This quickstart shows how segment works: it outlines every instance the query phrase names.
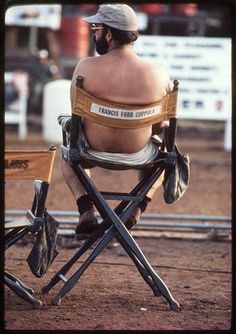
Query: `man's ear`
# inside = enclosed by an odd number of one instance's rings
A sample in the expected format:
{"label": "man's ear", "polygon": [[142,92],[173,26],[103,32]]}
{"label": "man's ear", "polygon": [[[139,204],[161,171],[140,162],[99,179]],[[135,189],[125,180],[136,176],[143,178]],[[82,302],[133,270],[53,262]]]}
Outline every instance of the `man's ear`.
{"label": "man's ear", "polygon": [[112,40],[112,34],[110,30],[108,29],[105,37],[108,43],[110,43]]}

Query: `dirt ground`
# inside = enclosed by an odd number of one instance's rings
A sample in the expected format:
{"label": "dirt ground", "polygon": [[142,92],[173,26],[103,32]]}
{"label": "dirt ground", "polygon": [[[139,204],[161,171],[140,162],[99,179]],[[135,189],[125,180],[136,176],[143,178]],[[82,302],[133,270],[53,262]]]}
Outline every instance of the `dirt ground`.
{"label": "dirt ground", "polygon": [[[43,303],[42,308],[36,310],[6,287],[5,292],[5,328],[17,330],[135,330],[229,330],[231,325],[231,285],[232,281],[231,258],[231,238],[227,237],[217,241],[209,238],[196,239],[186,238],[168,238],[147,237],[141,236],[134,237],[155,270],[168,286],[173,296],[180,304],[180,311],[171,311],[164,297],[154,297],[152,292],[140,275],[130,259],[117,241],[113,240],[88,269],[70,292],[63,298],[60,306],[53,306],[51,300],[62,286],[61,282],[53,288],[50,294],[42,294],[41,289],[51,278],[64,262],[72,256],[81,244],[72,237],[68,238],[59,237],[58,242],[59,254],[44,278],[38,279],[32,275],[25,260],[32,246],[30,237],[19,242],[6,251],[5,260],[5,268],[19,277],[28,285],[34,288],[35,294]],[[178,144],[182,151],[191,155],[191,179],[189,187],[182,199],[172,205],[165,204],[160,189],[146,212],[152,213],[231,216],[231,166],[230,153],[223,150],[222,130],[214,124],[209,128],[198,131],[192,128],[189,132],[179,129]],[[60,148],[58,148],[47,204],[48,210],[77,210],[69,190],[62,179],[60,169]],[[93,170],[92,175],[96,183],[105,190],[114,190],[127,191],[138,179],[133,171],[120,172],[106,171],[98,168]],[[6,183],[5,192],[6,209],[29,209],[33,193],[31,182],[11,182]],[[37,134],[31,133],[25,142],[19,142],[15,134],[7,133],[5,145],[6,149],[39,149],[49,147]],[[80,260],[74,270],[81,264]]]}

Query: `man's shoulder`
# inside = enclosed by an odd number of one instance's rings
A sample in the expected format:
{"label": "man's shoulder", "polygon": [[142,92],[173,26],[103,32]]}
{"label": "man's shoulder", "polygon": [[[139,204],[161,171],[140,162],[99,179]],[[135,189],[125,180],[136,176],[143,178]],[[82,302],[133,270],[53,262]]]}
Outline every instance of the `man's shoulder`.
{"label": "man's shoulder", "polygon": [[91,64],[95,64],[100,61],[101,56],[90,56],[92,57],[87,57],[80,60],[79,64],[82,66],[86,66],[84,67],[91,65]]}
{"label": "man's shoulder", "polygon": [[93,63],[94,63],[94,61],[95,57],[87,57],[85,58],[84,58],[80,60],[78,61],[80,62],[78,62],[76,67],[79,68],[85,68]]}
{"label": "man's shoulder", "polygon": [[169,72],[167,68],[164,65],[150,62],[150,61],[143,59],[140,62],[140,70],[148,76],[153,79],[169,80]]}
{"label": "man's shoulder", "polygon": [[158,63],[155,63],[149,60],[142,57],[136,55],[136,62],[138,65],[146,70],[155,71],[164,72],[168,73],[168,71],[166,67],[162,64]]}
{"label": "man's shoulder", "polygon": [[75,69],[76,71],[77,72],[83,72],[89,70],[91,70],[92,66],[94,67],[98,63],[98,59],[101,57],[88,57],[81,59],[77,64]]}
{"label": "man's shoulder", "polygon": [[93,57],[88,57],[80,60],[79,61],[76,66],[73,74],[73,78],[79,76],[77,75],[81,75],[83,76],[87,74],[88,69],[92,69],[91,68],[93,65]]}
{"label": "man's shoulder", "polygon": [[142,58],[142,61],[144,65],[146,68],[152,70],[150,71],[155,71],[168,73],[168,71],[166,67],[162,64],[156,63],[154,63],[148,60]]}

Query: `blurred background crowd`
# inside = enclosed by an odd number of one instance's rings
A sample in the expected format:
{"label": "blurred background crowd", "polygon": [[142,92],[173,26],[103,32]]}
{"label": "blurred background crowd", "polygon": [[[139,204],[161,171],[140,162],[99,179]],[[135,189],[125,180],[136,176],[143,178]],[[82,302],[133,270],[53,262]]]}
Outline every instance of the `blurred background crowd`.
{"label": "blurred background crowd", "polygon": [[[43,87],[50,81],[60,79],[70,79],[77,62],[85,57],[94,55],[94,49],[88,25],[80,18],[96,13],[99,5],[92,3],[74,5],[42,5],[22,6],[7,8],[5,20],[5,72],[12,73],[11,79],[5,81],[5,108],[19,97],[19,90],[28,90],[27,107],[27,113],[29,117],[33,115],[38,116],[42,114]],[[137,13],[138,19],[139,31],[141,35],[178,36],[230,37],[230,14],[227,8],[219,5],[211,5],[202,3],[162,4],[155,3],[135,4],[129,3]],[[28,74],[26,83],[24,74]]]}

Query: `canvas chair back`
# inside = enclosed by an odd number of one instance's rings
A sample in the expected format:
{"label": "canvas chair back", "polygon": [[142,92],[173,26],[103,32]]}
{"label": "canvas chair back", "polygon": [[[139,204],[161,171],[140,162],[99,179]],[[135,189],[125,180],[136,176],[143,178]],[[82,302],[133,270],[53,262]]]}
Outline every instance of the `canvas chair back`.
{"label": "canvas chair back", "polygon": [[[99,158],[92,158],[86,153],[86,149],[84,145],[84,140],[81,120],[84,118],[96,122],[105,126],[123,128],[131,128],[142,127],[158,123],[165,120],[169,120],[169,128],[164,133],[164,144],[168,152],[172,152],[174,147],[177,117],[178,93],[178,81],[174,80],[173,90],[164,97],[154,103],[146,105],[130,105],[113,103],[93,96],[83,89],[83,77],[78,76],[76,82],[76,88],[72,96],[72,113],[70,135],[70,151],[66,152],[66,148],[64,151],[65,155],[70,156],[70,159],[75,160],[77,158],[84,161],[84,167],[87,161],[88,166],[97,165],[106,168],[123,169],[129,169],[132,167],[110,162],[99,161]],[[66,140],[65,131],[63,131],[63,145],[66,146]],[[141,169],[146,166],[132,166],[136,169]]]}
{"label": "canvas chair back", "polygon": [[176,117],[178,90],[173,90],[161,99],[151,104],[141,105],[114,103],[95,97],[88,93],[87,91],[80,87],[82,83],[80,76],[77,80],[77,86],[72,98],[72,102],[73,114],[77,115],[108,127],[127,128],[135,128],[142,127],[158,123],[165,120]]}
{"label": "canvas chair back", "polygon": [[23,151],[15,150],[9,150],[5,151],[5,179],[26,180],[41,180],[50,183],[52,174],[52,170],[56,151],[54,147],[51,147],[50,150],[45,151],[41,150],[36,151],[34,150],[21,150]]}
{"label": "canvas chair back", "polygon": [[[45,216],[47,213],[45,206],[49,185],[51,181],[53,164],[55,157],[56,149],[54,145],[52,145],[49,150],[39,150],[41,151],[26,150],[22,151],[10,150],[5,150],[5,180],[34,180],[34,188],[35,192],[31,209],[27,211],[26,217],[5,222],[5,226],[4,245],[6,250],[30,232],[33,233],[37,233],[37,240],[45,229]],[[4,280],[8,287],[15,292],[15,293],[28,302],[35,308],[41,308],[42,302],[33,295],[33,289],[27,286],[17,277],[7,271],[4,271]],[[40,250],[48,257],[48,252],[41,246]],[[36,259],[39,251],[34,254],[34,263]],[[55,241],[56,237],[52,240]],[[53,247],[50,248],[54,251]]]}

